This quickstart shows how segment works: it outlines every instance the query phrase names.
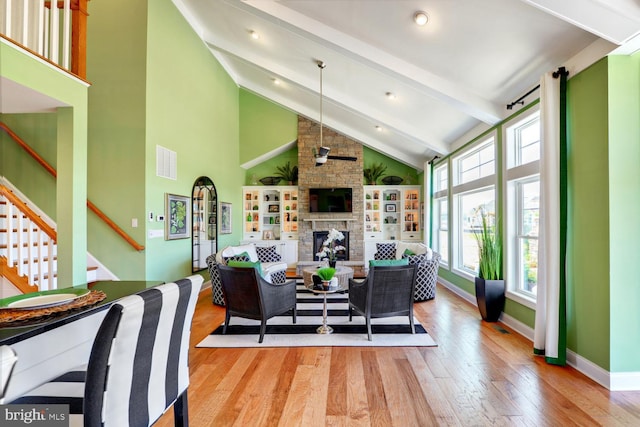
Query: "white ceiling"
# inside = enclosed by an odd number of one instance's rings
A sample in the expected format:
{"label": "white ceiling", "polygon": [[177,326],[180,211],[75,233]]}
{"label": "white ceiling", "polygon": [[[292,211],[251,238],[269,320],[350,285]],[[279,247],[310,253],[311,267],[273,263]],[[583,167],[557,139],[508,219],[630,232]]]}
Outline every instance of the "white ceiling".
{"label": "white ceiling", "polygon": [[[418,169],[435,156],[449,153],[472,135],[500,121],[522,106],[507,111],[506,105],[535,87],[543,73],[565,65],[571,75],[629,41],[640,32],[640,8],[638,0],[247,0],[172,0],[187,20],[238,85],[311,119],[319,121],[319,71],[315,60],[326,62],[323,78],[323,121],[327,126]],[[430,18],[426,26],[418,27],[411,18],[417,10],[425,11]],[[396,100],[386,99],[387,91],[396,94]],[[255,30],[261,37],[256,41],[249,36]],[[537,98],[535,91],[526,101]],[[283,83],[276,87],[274,78]]]}
{"label": "white ceiling", "polygon": [[[249,0],[172,0],[195,31],[239,86],[314,120],[320,120],[319,71],[316,60],[325,61],[323,119],[326,125],[372,148],[418,169],[435,156],[443,156],[521,107],[508,110],[505,106],[536,86],[543,73],[565,66],[572,75],[609,53],[629,54],[640,50],[640,0]],[[1,78],[0,83],[0,113],[50,110],[60,104]],[[423,28],[413,24],[412,16],[418,9],[428,13],[429,21]],[[262,156],[242,165],[248,168],[266,157]],[[258,41],[249,37],[252,30],[260,34]],[[387,91],[396,94],[396,100],[386,98]],[[525,101],[537,99],[535,91]],[[283,82],[276,87],[274,78]]]}

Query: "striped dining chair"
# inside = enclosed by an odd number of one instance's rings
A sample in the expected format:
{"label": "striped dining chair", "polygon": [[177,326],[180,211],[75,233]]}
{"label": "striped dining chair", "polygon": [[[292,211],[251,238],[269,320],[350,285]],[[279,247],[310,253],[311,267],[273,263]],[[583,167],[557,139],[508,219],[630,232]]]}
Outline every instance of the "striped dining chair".
{"label": "striped dining chair", "polygon": [[2,345],[4,346],[0,346],[0,405],[4,403],[4,398],[7,387],[16,362],[17,362],[17,357],[15,353],[11,347],[7,345]]}
{"label": "striped dining chair", "polygon": [[202,276],[196,275],[181,280],[145,290],[137,294],[122,298],[111,306],[96,335],[86,369],[73,370],[30,391],[11,403],[18,404],[69,404],[72,425],[116,427],[139,427],[152,425],[169,408],[173,405],[176,426],[188,426],[187,389],[189,382],[188,355],[191,324],[199,291],[203,280]]}

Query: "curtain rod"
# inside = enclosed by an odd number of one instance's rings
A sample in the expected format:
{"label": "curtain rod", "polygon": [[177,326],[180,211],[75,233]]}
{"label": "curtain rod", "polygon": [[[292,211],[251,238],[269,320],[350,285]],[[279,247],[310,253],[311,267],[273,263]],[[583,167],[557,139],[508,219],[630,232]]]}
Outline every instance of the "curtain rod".
{"label": "curtain rod", "polygon": [[[535,91],[540,88],[539,84],[533,88],[525,94],[516,100],[506,105],[507,110],[511,110],[516,104],[524,105],[524,99],[528,96]],[[558,70],[553,72],[552,77],[557,78],[564,74],[566,77],[569,73],[564,66],[558,68]]]}

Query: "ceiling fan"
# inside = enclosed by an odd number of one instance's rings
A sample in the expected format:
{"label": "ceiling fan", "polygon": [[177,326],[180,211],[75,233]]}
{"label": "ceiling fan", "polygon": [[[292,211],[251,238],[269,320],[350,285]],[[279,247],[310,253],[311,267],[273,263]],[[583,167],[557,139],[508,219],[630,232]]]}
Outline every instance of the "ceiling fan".
{"label": "ceiling fan", "polygon": [[320,146],[317,150],[314,147],[313,152],[316,161],[315,166],[321,166],[326,163],[328,159],[356,161],[357,157],[347,156],[334,156],[327,154],[330,152],[330,148],[322,145],[323,143],[323,86],[322,84],[323,70],[327,65],[322,61],[317,59],[316,63],[320,70],[320,140],[319,138]]}

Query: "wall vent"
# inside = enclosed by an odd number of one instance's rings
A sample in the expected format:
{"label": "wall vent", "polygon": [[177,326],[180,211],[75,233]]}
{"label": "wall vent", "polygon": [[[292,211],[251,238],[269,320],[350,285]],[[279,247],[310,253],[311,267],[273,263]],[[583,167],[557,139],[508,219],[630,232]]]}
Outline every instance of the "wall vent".
{"label": "wall vent", "polygon": [[161,146],[157,145],[156,148],[156,172],[157,176],[175,180],[177,179],[177,153]]}

